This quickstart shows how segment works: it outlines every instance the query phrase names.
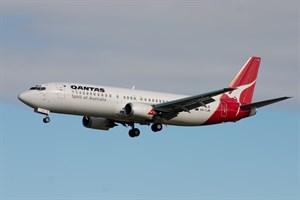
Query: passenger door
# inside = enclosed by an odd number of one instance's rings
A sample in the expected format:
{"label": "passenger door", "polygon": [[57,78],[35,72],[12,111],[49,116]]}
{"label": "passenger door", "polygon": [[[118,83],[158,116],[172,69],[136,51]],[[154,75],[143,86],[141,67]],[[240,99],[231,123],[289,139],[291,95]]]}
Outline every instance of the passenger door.
{"label": "passenger door", "polygon": [[58,99],[64,99],[65,97],[65,89],[66,85],[62,84],[58,84],[56,85],[57,87],[58,92],[57,93]]}

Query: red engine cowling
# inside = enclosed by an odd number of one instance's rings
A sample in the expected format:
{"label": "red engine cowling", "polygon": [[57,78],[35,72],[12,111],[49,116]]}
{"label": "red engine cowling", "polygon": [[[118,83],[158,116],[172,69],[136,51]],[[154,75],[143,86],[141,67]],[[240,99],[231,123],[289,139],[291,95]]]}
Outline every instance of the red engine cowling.
{"label": "red engine cowling", "polygon": [[104,130],[107,130],[117,125],[112,121],[108,119],[104,118],[94,117],[90,117],[84,116],[82,120],[82,123],[84,127],[88,128]]}
{"label": "red engine cowling", "polygon": [[140,103],[127,103],[124,109],[124,113],[126,117],[130,117],[136,119],[152,119],[154,114],[155,114],[154,111],[153,107],[151,105]]}

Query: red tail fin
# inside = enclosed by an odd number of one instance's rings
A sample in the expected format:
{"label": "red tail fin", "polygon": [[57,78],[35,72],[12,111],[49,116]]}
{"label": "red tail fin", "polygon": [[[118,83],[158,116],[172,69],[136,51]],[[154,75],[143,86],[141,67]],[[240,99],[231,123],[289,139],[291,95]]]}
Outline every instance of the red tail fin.
{"label": "red tail fin", "polygon": [[256,80],[260,63],[261,59],[260,57],[250,57],[249,59],[243,67],[231,82],[228,87],[232,88],[236,88],[238,89],[232,92],[241,104],[250,104],[252,101]]}

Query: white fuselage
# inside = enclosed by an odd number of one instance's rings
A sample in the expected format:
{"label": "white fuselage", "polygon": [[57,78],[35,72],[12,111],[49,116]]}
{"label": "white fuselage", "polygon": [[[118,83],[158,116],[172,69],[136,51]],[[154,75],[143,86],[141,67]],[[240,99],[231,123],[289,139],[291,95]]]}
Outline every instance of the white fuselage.
{"label": "white fuselage", "polygon": [[[29,99],[26,104],[33,108],[39,108],[51,111],[50,112],[66,114],[78,115],[94,117],[100,117],[122,122],[132,122],[132,119],[125,116],[123,111],[126,104],[129,103],[141,103],[149,105],[154,105],[186,97],[187,96],[166,93],[154,92],[139,90],[102,86],[73,83],[48,83],[40,85],[45,90],[30,90],[21,94],[23,99]],[[200,107],[190,111],[191,112],[182,112],[176,117],[170,120],[161,122],[165,124],[189,126],[196,126],[205,123],[217,109],[220,103],[218,96],[215,97],[215,102],[211,103],[205,107]],[[137,123],[143,123],[143,120],[133,120]]]}

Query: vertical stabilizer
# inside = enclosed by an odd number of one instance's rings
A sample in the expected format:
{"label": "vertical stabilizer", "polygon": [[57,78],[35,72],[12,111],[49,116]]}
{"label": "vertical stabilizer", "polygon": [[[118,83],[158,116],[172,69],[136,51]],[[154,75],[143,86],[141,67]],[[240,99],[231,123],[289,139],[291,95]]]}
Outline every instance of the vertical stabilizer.
{"label": "vertical stabilizer", "polygon": [[234,91],[230,94],[235,96],[241,104],[250,104],[252,101],[252,99],[254,91],[260,63],[261,59],[260,57],[250,57],[249,59],[243,67],[231,82],[228,87],[233,88],[238,88]]}

